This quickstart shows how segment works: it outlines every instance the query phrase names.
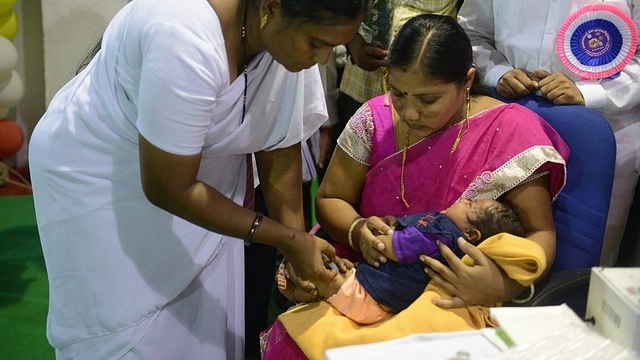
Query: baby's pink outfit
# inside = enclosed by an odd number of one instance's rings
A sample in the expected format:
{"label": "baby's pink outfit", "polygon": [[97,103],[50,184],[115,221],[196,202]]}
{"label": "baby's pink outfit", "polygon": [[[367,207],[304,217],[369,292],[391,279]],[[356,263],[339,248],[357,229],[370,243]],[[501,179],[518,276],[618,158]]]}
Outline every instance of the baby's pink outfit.
{"label": "baby's pink outfit", "polygon": [[335,309],[350,319],[361,324],[372,324],[390,317],[392,314],[381,307],[368,293],[356,278],[355,273],[356,268],[351,268],[347,274],[347,278],[337,293],[326,299]]}

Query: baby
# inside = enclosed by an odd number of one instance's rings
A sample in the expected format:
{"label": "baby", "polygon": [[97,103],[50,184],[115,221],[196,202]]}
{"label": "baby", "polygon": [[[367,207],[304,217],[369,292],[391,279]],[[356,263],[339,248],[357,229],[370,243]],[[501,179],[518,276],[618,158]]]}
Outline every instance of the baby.
{"label": "baby", "polygon": [[[506,232],[518,236],[525,236],[519,220],[519,212],[507,204],[490,199],[474,201],[463,199],[441,212],[430,212],[408,215],[395,219],[395,228],[391,233],[377,236],[385,245],[384,255],[390,260],[375,267],[363,261],[355,265],[345,259],[339,259],[350,269],[345,273],[338,273],[330,284],[315,283],[317,292],[309,293],[298,287],[289,278],[283,263],[276,276],[279,291],[290,300],[296,302],[308,302],[323,298],[344,315],[361,324],[371,324],[387,318],[407,307],[421,295],[430,279],[424,270],[424,264],[418,260],[421,254],[442,259],[437,246],[438,241],[448,246],[460,257],[464,255],[457,245],[457,238],[462,237],[476,245],[485,239],[502,232]],[[327,266],[338,267],[328,262]]]}

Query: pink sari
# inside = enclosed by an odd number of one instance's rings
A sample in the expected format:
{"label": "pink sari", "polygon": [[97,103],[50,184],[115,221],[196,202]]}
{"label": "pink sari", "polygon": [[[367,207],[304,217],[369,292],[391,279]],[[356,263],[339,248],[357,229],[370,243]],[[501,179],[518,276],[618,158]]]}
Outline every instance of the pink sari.
{"label": "pink sari", "polygon": [[459,199],[497,198],[509,190],[523,183],[533,175],[549,171],[551,197],[555,198],[565,183],[565,160],[569,152],[567,146],[551,127],[530,110],[516,104],[504,104],[477,114],[469,119],[469,128],[454,153],[450,154],[453,143],[459,131],[460,123],[426,138],[408,148],[405,169],[405,197],[409,203],[409,207],[405,206],[400,197],[400,183],[402,152],[396,149],[390,106],[385,104],[383,95],[369,102],[375,128],[372,138],[372,154],[370,160],[370,170],[367,175],[359,211],[364,216],[402,215],[446,208]]}
{"label": "pink sari", "polygon": [[[405,206],[400,196],[400,180],[402,153],[396,147],[390,106],[383,95],[370,100],[350,121],[351,131],[371,140],[371,154],[368,160],[370,168],[366,178],[359,210],[362,216],[397,216],[419,212],[443,209],[461,198],[476,199],[490,198],[496,199],[515,187],[539,176],[549,174],[550,194],[553,200],[564,186],[569,149],[557,133],[545,122],[533,112],[517,104],[504,104],[478,113],[469,119],[469,128],[454,153],[450,153],[452,145],[458,133],[460,123],[426,138],[408,148],[404,174],[405,182],[405,195],[410,207]],[[280,320],[276,320],[272,327],[265,333],[263,359],[307,359]],[[361,255],[346,247],[334,243],[338,253],[357,261]],[[308,311],[313,312],[315,307],[310,305]],[[387,339],[396,338],[391,332]],[[395,321],[393,317],[385,321]],[[423,333],[429,329],[419,329]],[[324,334],[313,334],[320,337]]]}

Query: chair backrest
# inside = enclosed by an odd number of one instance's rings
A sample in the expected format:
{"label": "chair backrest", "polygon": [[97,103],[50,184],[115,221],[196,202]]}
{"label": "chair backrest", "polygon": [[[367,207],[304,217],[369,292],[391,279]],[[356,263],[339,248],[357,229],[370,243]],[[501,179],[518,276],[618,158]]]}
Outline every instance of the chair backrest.
{"label": "chair backrest", "polygon": [[567,180],[566,185],[553,204],[553,212],[557,235],[557,245],[556,258],[551,271],[582,268],[588,268],[599,265],[613,182],[616,151],[616,142],[612,131],[607,121],[595,110],[575,105],[555,105],[540,97],[528,97],[516,101],[536,112],[554,128],[568,145],[571,151],[567,166]]}

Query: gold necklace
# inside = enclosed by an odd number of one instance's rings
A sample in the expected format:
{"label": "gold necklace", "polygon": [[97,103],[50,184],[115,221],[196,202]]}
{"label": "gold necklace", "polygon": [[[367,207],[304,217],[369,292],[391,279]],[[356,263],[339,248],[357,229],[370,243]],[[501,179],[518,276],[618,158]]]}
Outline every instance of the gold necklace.
{"label": "gold necklace", "polygon": [[[470,91],[467,87],[466,92],[466,108],[464,118],[460,125],[459,131],[451,149],[450,154],[452,154],[457,148],[459,144],[462,137],[468,132],[469,128],[469,120],[471,104],[470,97]],[[406,208],[409,208],[410,206],[405,196],[405,183],[404,178],[408,147],[409,145],[411,132],[408,128],[406,135],[404,145],[402,152],[401,173],[400,179],[401,195],[401,199]]]}
{"label": "gold necklace", "polygon": [[468,132],[469,128],[469,118],[471,105],[470,96],[470,90],[468,87],[466,90],[466,109],[465,113],[464,118],[460,125],[458,134],[455,140],[451,149],[450,154],[452,154],[457,148],[462,137]]}
{"label": "gold necklace", "polygon": [[409,144],[410,138],[410,129],[408,129],[406,134],[404,146],[402,153],[401,174],[400,178],[401,194],[401,198],[406,208],[410,206],[405,197],[405,185],[404,181],[405,165],[407,156],[407,152]]}

